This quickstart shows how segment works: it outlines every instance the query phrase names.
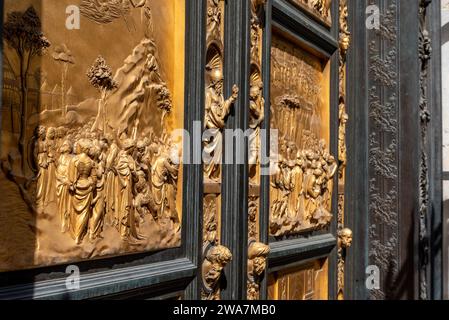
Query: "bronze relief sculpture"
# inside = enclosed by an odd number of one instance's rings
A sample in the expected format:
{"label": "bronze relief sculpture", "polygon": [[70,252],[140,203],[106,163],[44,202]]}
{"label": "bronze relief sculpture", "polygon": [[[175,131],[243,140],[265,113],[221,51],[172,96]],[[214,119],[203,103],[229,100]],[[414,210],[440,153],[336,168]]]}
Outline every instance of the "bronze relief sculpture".
{"label": "bronze relief sculpture", "polygon": [[[1,114],[11,122],[2,127],[0,191],[8,193],[8,202],[0,205],[0,241],[3,246],[15,249],[14,256],[6,251],[0,251],[0,271],[11,270],[71,262],[94,258],[178,247],[181,242],[181,165],[182,141],[171,139],[171,132],[183,124],[183,58],[174,56],[174,50],[184,47],[184,10],[182,1],[151,0],[107,1],[81,0],[81,28],[74,37],[69,29],[51,27],[66,22],[65,8],[72,3],[64,0],[52,5],[48,16],[34,0],[5,2],[5,50],[3,58],[9,72],[4,76],[3,105],[11,106]],[[24,53],[17,43],[28,42],[27,60],[18,60]],[[11,205],[17,208],[14,219],[7,218]],[[112,43],[107,39],[120,35],[121,42]]]}
{"label": "bronze relief sculpture", "polygon": [[233,86],[231,98],[225,99],[223,93],[223,78],[221,66],[221,55],[217,53],[211,59],[206,67],[206,71],[209,83],[206,89],[205,116],[204,128],[208,131],[209,135],[208,139],[204,140],[204,150],[210,157],[204,166],[205,178],[216,182],[220,180],[220,167],[222,160],[223,148],[222,150],[223,139],[222,134],[225,127],[225,121],[230,112],[233,105],[238,97],[239,90],[237,86]]}
{"label": "bronze relief sculpture", "polygon": [[270,235],[279,238],[286,236],[295,235],[327,228],[332,220],[332,197],[334,186],[334,177],[337,173],[338,163],[334,156],[330,154],[327,146],[329,137],[329,107],[328,92],[329,88],[328,63],[316,57],[308,51],[292,43],[279,32],[274,34],[272,47],[271,112],[271,129],[279,129],[279,160],[273,164],[275,174],[271,177],[270,206]]}
{"label": "bronze relief sculpture", "polygon": [[224,268],[232,259],[232,255],[229,249],[225,247],[220,245],[215,245],[207,248],[203,259],[202,270],[202,278],[203,286],[201,295],[203,300],[219,300],[219,283],[222,276],[222,272]]}
{"label": "bronze relief sculpture", "polygon": [[266,267],[266,262],[270,250],[269,246],[261,243],[260,224],[261,176],[261,159],[263,138],[261,131],[265,118],[265,105],[262,60],[263,43],[262,41],[265,30],[264,22],[265,20],[265,10],[266,0],[251,0],[250,33],[250,59],[251,63],[249,79],[249,123],[250,135],[248,141],[249,183],[248,206],[248,259],[247,282],[247,300],[258,300],[260,297],[260,282],[262,281]]}
{"label": "bronze relief sculpture", "polygon": [[333,0],[289,0],[293,3],[303,8],[327,24],[331,25],[331,1]]}
{"label": "bronze relief sculpture", "polygon": [[220,244],[221,202],[221,169],[223,149],[223,134],[228,116],[238,98],[239,88],[234,84],[230,98],[225,98],[223,91],[224,40],[223,35],[224,26],[223,15],[225,8],[225,2],[221,0],[207,0],[206,52],[205,81],[206,85],[205,92],[205,104],[203,144],[203,164],[204,186],[203,211],[203,245],[202,284],[201,296],[203,300],[220,300],[220,281],[223,275],[223,270],[233,257],[229,249]]}
{"label": "bronze relief sculpture", "polygon": [[337,162],[327,151],[325,143],[322,139],[318,144],[315,144],[312,148],[297,152],[296,156],[285,159],[281,158],[277,169],[277,173],[272,179],[272,194],[276,197],[272,200],[270,224],[270,232],[273,236],[278,237],[289,234],[299,233],[305,230],[312,230],[321,229],[327,227],[332,220],[331,205],[333,186],[333,178],[337,170]]}
{"label": "bronze relief sculpture", "polygon": [[257,167],[260,166],[261,140],[260,132],[262,123],[265,118],[265,100],[263,97],[263,83],[257,70],[251,75],[250,84],[250,93],[249,116],[249,128],[252,130],[249,139],[249,153],[250,175],[253,182],[257,183],[258,181],[257,172],[259,171]]}
{"label": "bronze relief sculpture", "polygon": [[344,299],[344,286],[346,250],[351,246],[352,240],[352,231],[345,227],[345,187],[347,159],[346,131],[347,123],[349,119],[346,106],[346,94],[347,90],[346,85],[347,55],[351,42],[351,40],[348,23],[348,5],[347,0],[341,0],[339,4],[339,119],[338,142],[338,163],[339,161],[338,178],[339,189],[338,198],[338,209],[337,224],[339,232],[337,272],[337,297],[340,301]]}
{"label": "bronze relief sculpture", "polygon": [[270,250],[269,246],[259,242],[251,242],[248,248],[248,265],[247,296],[248,300],[258,300],[260,291],[260,279],[264,273],[266,269],[266,264]]}

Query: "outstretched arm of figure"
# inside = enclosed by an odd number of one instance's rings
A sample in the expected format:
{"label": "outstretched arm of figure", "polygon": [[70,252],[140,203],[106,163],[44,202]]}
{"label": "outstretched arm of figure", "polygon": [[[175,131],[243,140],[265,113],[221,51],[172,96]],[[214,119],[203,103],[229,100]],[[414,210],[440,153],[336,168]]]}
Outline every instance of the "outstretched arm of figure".
{"label": "outstretched arm of figure", "polygon": [[259,124],[264,120],[264,109],[265,101],[262,97],[259,105],[257,102],[251,102],[250,105],[250,109]]}
{"label": "outstretched arm of figure", "polygon": [[259,118],[259,122],[261,123],[265,118],[265,99],[263,98],[261,98],[261,104]]}
{"label": "outstretched arm of figure", "polygon": [[231,97],[224,102],[223,109],[225,114],[228,115],[230,111],[231,107],[236,101],[238,97],[239,91],[239,89],[237,85],[234,85],[232,89],[232,93]]}

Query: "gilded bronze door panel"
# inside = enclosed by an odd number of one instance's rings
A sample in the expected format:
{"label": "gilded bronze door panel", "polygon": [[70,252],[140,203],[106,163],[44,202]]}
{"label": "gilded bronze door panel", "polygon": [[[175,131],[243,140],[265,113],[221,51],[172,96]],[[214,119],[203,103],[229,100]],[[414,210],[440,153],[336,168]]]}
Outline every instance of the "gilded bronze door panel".
{"label": "gilded bronze door panel", "polygon": [[[272,38],[271,57],[271,99],[270,122],[271,129],[277,129],[279,142],[279,160],[274,173],[270,178],[270,217],[269,232],[274,241],[284,241],[291,237],[307,237],[317,232],[330,233],[330,224],[334,221],[333,208],[334,177],[337,175],[338,165],[337,159],[330,153],[329,143],[332,134],[330,128],[330,60],[316,56],[302,44],[294,40],[286,34],[274,29]],[[328,299],[328,282],[329,272],[327,260],[313,262],[296,268],[270,273],[269,299],[292,300],[319,300]]]}
{"label": "gilded bronze door panel", "polygon": [[224,2],[213,0],[207,0],[206,42],[206,63],[204,74],[206,84],[205,99],[204,131],[210,134],[202,136],[203,150],[208,153],[210,158],[204,161],[203,168],[204,189],[203,210],[203,230],[202,259],[201,273],[202,277],[201,300],[220,300],[220,287],[223,270],[232,258],[232,252],[220,242],[222,177],[223,133],[228,117],[238,96],[238,87],[234,86],[232,96],[225,98],[223,92],[224,70],[224,58],[225,50],[223,41],[224,23],[223,19],[225,8]]}
{"label": "gilded bronze door panel", "polygon": [[[352,231],[344,228],[346,147],[346,51],[349,45],[346,2],[289,0],[20,0],[5,0],[3,11],[3,82],[0,153],[0,193],[7,201],[0,202],[0,281],[12,274],[38,276],[61,282],[66,267],[76,265],[92,274],[85,281],[104,286],[94,296],[219,300],[223,298],[305,300],[344,299],[344,259],[352,240]],[[226,129],[244,132],[243,163],[224,163]],[[93,290],[87,289],[74,297],[90,298]],[[46,286],[44,297],[55,297]],[[0,282],[0,299],[5,290]]]}
{"label": "gilded bronze door panel", "polygon": [[177,0],[125,1],[78,1],[80,24],[72,26],[69,18],[71,1],[32,0],[8,1],[4,1],[3,62],[4,66],[2,112],[0,193],[6,196],[0,204],[0,271],[55,265],[89,259],[179,247],[181,243],[182,209],[182,138],[170,136],[174,130],[183,128],[184,110],[184,56],[179,52],[184,52],[185,2]]}
{"label": "gilded bronze door panel", "polygon": [[323,61],[299,47],[299,44],[293,43],[280,34],[274,32],[272,49],[271,108],[271,129],[278,129],[279,143],[279,163],[271,180],[271,201],[270,234],[274,237],[280,237],[327,228],[332,220],[332,204],[333,178],[337,170],[337,161],[330,153],[328,148],[330,136],[329,128],[330,118],[329,85],[330,81],[329,72],[329,62]]}
{"label": "gilded bronze door panel", "polygon": [[328,300],[328,262],[325,260],[318,260],[301,266],[296,268],[270,274],[268,282],[268,300]]}
{"label": "gilded bronze door panel", "polygon": [[[271,66],[269,126],[278,139],[278,157],[270,177],[269,232],[274,256],[270,261],[275,265],[271,271],[269,263],[268,299],[303,300],[344,299],[344,278],[346,250],[352,245],[352,231],[344,228],[346,148],[346,124],[348,117],[346,110],[346,55],[349,44],[349,34],[347,24],[347,1],[339,1],[338,10],[332,9],[331,1],[307,1],[291,0],[293,7],[281,1],[274,1],[270,62]],[[325,40],[326,35],[311,28],[321,40],[310,43],[307,35],[297,30],[302,24],[302,16],[296,16],[295,11],[306,11],[316,23],[325,25],[331,30],[339,29],[338,45],[329,51],[317,49]],[[325,243],[324,238],[332,244],[319,253],[313,248],[318,243]],[[288,253],[291,247],[301,248],[304,254]],[[284,10],[289,12],[290,17],[282,14]],[[288,265],[283,266],[288,259]]]}

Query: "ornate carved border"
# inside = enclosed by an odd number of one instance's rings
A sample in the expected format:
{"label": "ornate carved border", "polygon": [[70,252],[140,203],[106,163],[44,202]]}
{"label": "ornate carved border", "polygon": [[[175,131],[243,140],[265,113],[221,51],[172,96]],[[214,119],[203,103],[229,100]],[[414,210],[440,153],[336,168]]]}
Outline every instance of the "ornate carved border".
{"label": "ornate carved border", "polygon": [[[369,166],[368,170],[369,192],[369,264],[379,267],[381,272],[381,289],[371,291],[371,299],[385,299],[394,288],[385,287],[385,278],[388,274],[393,279],[397,279],[399,264],[399,235],[398,224],[399,200],[398,196],[399,184],[398,178],[399,174],[399,134],[396,125],[399,121],[399,108],[397,96],[399,96],[398,71],[398,23],[399,19],[398,0],[376,1],[368,3],[378,5],[381,9],[381,29],[369,31],[367,40],[369,65],[368,85],[369,93],[368,99],[369,115]],[[384,3],[386,8],[381,8]]]}
{"label": "ornate carved border", "polygon": [[345,267],[346,250],[352,244],[352,230],[345,228],[345,185],[347,158],[346,135],[346,125],[348,118],[346,103],[346,82],[347,54],[351,41],[348,23],[348,5],[347,0],[340,0],[339,7],[339,96],[339,122],[338,145],[339,174],[338,181],[338,212],[337,219],[339,243],[337,255],[337,297],[340,301],[344,299],[344,289]]}
{"label": "ornate carved border", "polygon": [[433,0],[419,0],[419,48],[420,70],[420,97],[419,97],[421,140],[420,153],[421,151],[420,170],[419,193],[419,298],[423,300],[428,299],[428,284],[427,267],[429,263],[430,255],[430,247],[428,230],[430,201],[429,188],[429,173],[428,136],[428,129],[431,119],[431,114],[429,106],[428,95],[429,68],[432,53],[431,40],[427,22],[427,9]]}

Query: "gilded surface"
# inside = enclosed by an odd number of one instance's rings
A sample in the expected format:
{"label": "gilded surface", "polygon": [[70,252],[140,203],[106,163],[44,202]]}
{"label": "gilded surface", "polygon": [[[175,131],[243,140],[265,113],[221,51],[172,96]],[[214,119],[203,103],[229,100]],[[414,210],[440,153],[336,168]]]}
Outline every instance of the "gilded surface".
{"label": "gilded surface", "polygon": [[225,267],[232,259],[232,255],[229,249],[223,246],[219,245],[214,245],[206,249],[202,266],[202,280],[203,286],[201,294],[202,300],[219,300],[220,298],[219,284],[222,272]]}
{"label": "gilded surface", "polygon": [[324,300],[328,299],[328,280],[327,282],[328,264],[326,261],[316,261],[294,269],[287,270],[282,272],[278,272],[270,274],[268,285],[268,300]]}
{"label": "gilded surface", "polygon": [[223,90],[223,57],[224,53],[223,44],[223,25],[222,18],[224,7],[222,1],[218,0],[209,0],[207,10],[207,41],[208,45],[207,50],[207,58],[205,74],[206,79],[205,106],[205,110],[204,129],[208,131],[208,135],[204,137],[203,144],[204,151],[209,157],[205,160],[204,167],[204,177],[206,181],[217,183],[221,181],[221,166],[223,150],[223,139],[222,135],[226,120],[238,96],[239,91],[238,87],[234,85],[232,89],[232,95],[227,98],[224,97]]}
{"label": "gilded surface", "polygon": [[337,264],[337,297],[340,301],[344,299],[344,287],[345,267],[346,251],[350,246],[352,242],[352,231],[345,227],[345,177],[347,161],[346,128],[349,117],[346,111],[346,71],[347,67],[346,63],[348,50],[351,42],[348,24],[348,9],[347,0],[341,0],[339,10],[339,99],[339,122],[338,143],[339,177],[338,212],[337,222],[339,233],[339,245],[337,255],[338,259]]}
{"label": "gilded surface", "polygon": [[264,86],[262,74],[262,54],[263,45],[262,40],[264,29],[263,23],[264,19],[266,0],[251,0],[250,35],[251,50],[250,51],[251,65],[250,74],[249,127],[252,131],[249,137],[249,182],[250,188],[248,200],[248,260],[247,283],[247,300],[258,300],[260,297],[260,283],[264,276],[268,255],[270,251],[270,247],[260,242],[259,226],[260,222],[260,180],[261,163],[260,159],[262,142],[260,133],[265,117],[265,100],[263,96]]}
{"label": "gilded surface", "polygon": [[176,247],[180,245],[182,170],[178,163],[182,150],[182,142],[170,137],[173,129],[183,127],[183,57],[175,54],[184,50],[184,2],[176,0],[128,1],[105,1],[87,0],[77,1],[81,11],[80,29],[66,29],[66,9],[73,1],[26,0],[22,1],[6,1],[4,5],[4,63],[6,71],[4,75],[2,118],[9,120],[1,132],[1,164],[0,191],[4,197],[0,207],[0,271],[56,264],[114,255]]}
{"label": "gilded surface", "polygon": [[331,23],[331,4],[332,0],[289,0],[293,3],[303,8],[304,8],[316,16],[323,21],[329,24]]}
{"label": "gilded surface", "polygon": [[202,285],[201,296],[202,300],[220,300],[220,281],[223,270],[232,259],[232,254],[229,249],[221,245],[220,244],[220,217],[218,207],[220,203],[220,196],[218,192],[214,194],[213,191],[208,191],[204,197],[203,210],[204,217],[203,224],[203,250],[202,275]]}
{"label": "gilded surface", "polygon": [[260,280],[264,273],[266,269],[267,260],[270,252],[270,248],[269,246],[259,242],[253,242],[249,244],[248,251],[248,263],[247,296],[247,300],[258,300],[260,297]]}
{"label": "gilded surface", "polygon": [[205,183],[203,205],[203,245],[202,280],[201,299],[206,300],[220,300],[220,281],[223,270],[233,257],[229,249],[220,244],[220,230],[221,214],[220,210],[221,202],[221,166],[223,150],[222,146],[223,140],[222,134],[229,114],[238,97],[239,90],[237,86],[233,86],[231,97],[225,98],[223,92],[223,58],[224,54],[223,37],[223,24],[224,2],[220,0],[207,0],[207,20],[206,33],[207,44],[205,78],[206,84],[204,129],[208,132],[203,141],[203,151],[210,156],[203,163]]}
{"label": "gilded surface", "polygon": [[279,160],[275,168],[275,172],[271,180],[271,192],[270,235],[277,237],[329,227],[332,218],[331,210],[333,186],[333,178],[336,173],[338,165],[336,160],[329,152],[325,142],[329,139],[328,125],[329,116],[327,67],[318,59],[299,47],[276,35],[273,40],[272,51],[272,75],[271,92],[272,98],[271,121],[271,129],[279,129]]}

